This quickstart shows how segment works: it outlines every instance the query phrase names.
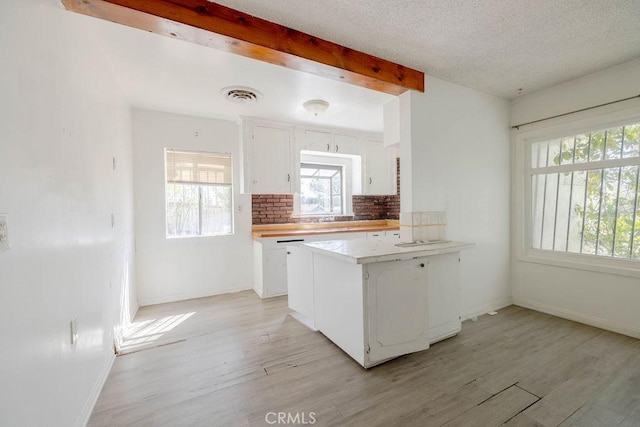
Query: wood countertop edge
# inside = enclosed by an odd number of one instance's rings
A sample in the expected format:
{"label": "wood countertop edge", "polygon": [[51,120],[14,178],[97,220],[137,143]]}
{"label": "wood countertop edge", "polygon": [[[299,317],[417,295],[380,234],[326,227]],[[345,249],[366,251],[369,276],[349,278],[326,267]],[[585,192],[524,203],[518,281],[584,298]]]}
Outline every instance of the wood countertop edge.
{"label": "wood countertop edge", "polygon": [[362,232],[370,232],[392,230],[399,230],[399,224],[397,220],[376,220],[374,225],[362,224],[365,221],[351,222],[342,222],[338,224],[334,223],[332,227],[325,223],[318,228],[310,227],[310,224],[305,224],[300,228],[295,227],[295,224],[269,225],[254,226],[252,233],[254,239],[264,238],[309,235],[332,234]]}

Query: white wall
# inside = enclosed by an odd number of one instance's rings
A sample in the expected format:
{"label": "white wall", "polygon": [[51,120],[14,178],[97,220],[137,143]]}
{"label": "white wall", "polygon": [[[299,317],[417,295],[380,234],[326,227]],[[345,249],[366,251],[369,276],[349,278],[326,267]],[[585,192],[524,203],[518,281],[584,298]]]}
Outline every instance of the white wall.
{"label": "white wall", "polygon": [[[251,196],[240,194],[239,167],[239,125],[233,122],[141,110],[133,110],[135,221],[137,286],[139,305],[145,305],[206,296],[249,289],[253,288],[252,263],[251,214]],[[229,236],[166,238],[164,148],[231,153],[233,158],[234,182],[234,213],[235,235]]]}
{"label": "white wall", "polygon": [[476,243],[476,248],[462,252],[461,276],[463,305],[463,316],[468,317],[511,304],[510,271],[510,237],[509,222],[510,202],[509,103],[503,99],[428,76],[425,80],[426,93],[409,92],[400,97],[401,111],[401,211],[447,211],[447,239]]}
{"label": "white wall", "polygon": [[[88,19],[63,10],[56,0],[31,0],[27,2],[3,1],[0,7],[0,100],[0,212],[8,214],[12,249],[0,253],[0,317],[2,349],[0,359],[0,426],[63,426],[84,425],[113,360],[113,330],[119,326],[121,289],[131,283],[133,238],[130,111],[121,98],[119,89],[104,60]],[[78,321],[78,342],[71,347],[69,321],[74,318]],[[112,157],[117,159],[117,170],[112,170]],[[111,224],[111,213],[115,216],[115,228]]]}
{"label": "white wall", "polygon": [[640,58],[578,79],[572,80],[563,84],[544,90],[514,99],[511,111],[511,125],[517,125],[606,103],[633,96],[640,95]]}
{"label": "white wall", "polygon": [[[513,299],[516,304],[640,338],[640,310],[637,305],[640,300],[640,279],[613,274],[534,263],[515,258],[512,263],[513,281]],[[622,99],[640,94],[640,63],[639,59],[539,92],[514,100],[511,120],[514,125]],[[637,101],[626,102],[537,124],[536,128],[561,125],[566,126],[597,119],[607,114],[619,114],[633,105],[640,105]],[[513,181],[521,179],[521,166],[514,156]],[[522,234],[522,225],[518,215],[514,215],[515,237]],[[514,213],[518,212],[518,192],[514,192]],[[520,129],[525,132],[531,126]],[[514,248],[520,241],[514,240]]]}

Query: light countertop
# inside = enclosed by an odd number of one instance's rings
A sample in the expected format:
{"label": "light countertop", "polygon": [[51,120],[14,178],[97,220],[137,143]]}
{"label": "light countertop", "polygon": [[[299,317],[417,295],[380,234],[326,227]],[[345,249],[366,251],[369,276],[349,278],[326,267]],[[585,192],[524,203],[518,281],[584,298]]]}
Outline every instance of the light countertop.
{"label": "light countertop", "polygon": [[416,258],[448,253],[456,252],[476,246],[472,243],[452,241],[445,242],[402,247],[396,246],[399,242],[394,239],[357,239],[355,240],[331,240],[327,241],[306,243],[302,245],[312,251],[338,258],[350,263],[361,264],[386,261],[407,260]]}

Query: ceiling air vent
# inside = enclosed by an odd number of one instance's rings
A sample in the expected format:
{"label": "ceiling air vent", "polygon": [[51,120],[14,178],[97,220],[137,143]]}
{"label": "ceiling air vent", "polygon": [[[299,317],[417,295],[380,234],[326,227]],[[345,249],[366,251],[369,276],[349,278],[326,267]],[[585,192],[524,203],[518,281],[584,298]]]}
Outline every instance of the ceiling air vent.
{"label": "ceiling air vent", "polygon": [[237,86],[222,88],[222,94],[226,97],[228,101],[237,104],[249,104],[257,102],[262,96],[261,93],[254,89],[247,87]]}

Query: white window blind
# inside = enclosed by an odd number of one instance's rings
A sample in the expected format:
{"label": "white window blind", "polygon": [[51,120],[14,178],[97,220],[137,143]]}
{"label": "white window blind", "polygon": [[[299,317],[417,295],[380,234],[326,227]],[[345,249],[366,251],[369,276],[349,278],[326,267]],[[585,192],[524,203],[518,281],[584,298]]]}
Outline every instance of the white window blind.
{"label": "white window blind", "polygon": [[185,183],[208,184],[231,185],[232,181],[232,163],[230,155],[198,152],[183,152],[166,150],[166,162],[167,182],[172,183]]}

